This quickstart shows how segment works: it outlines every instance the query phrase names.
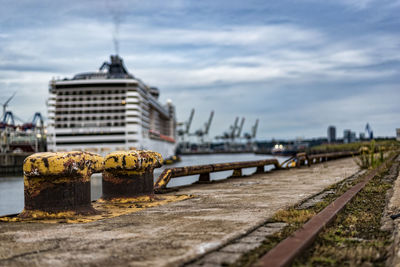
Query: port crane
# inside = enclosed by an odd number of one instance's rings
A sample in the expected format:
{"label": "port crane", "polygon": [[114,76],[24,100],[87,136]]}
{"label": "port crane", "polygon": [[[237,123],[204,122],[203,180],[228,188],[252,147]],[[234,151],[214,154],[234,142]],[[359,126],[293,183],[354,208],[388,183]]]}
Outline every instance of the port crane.
{"label": "port crane", "polygon": [[4,118],[6,114],[8,103],[13,99],[16,94],[16,92],[15,92],[11,95],[12,96],[8,98],[6,102],[3,103],[3,110],[2,117]]}
{"label": "port crane", "polygon": [[236,135],[236,138],[240,138],[241,133],[244,125],[245,119],[243,116],[242,119]]}
{"label": "port crane", "polygon": [[229,138],[233,141],[235,137],[236,130],[238,126],[239,117],[236,117],[233,125],[231,126],[230,127],[231,131],[229,135]]}
{"label": "port crane", "polygon": [[258,127],[259,121],[259,119],[257,119],[255,123],[252,127],[251,129],[251,133],[245,133],[244,137],[248,140],[251,141],[249,140],[255,139]]}
{"label": "port crane", "polygon": [[[181,140],[181,144],[185,147],[182,148],[185,150],[189,150],[189,143],[190,129],[193,119],[195,111],[195,109],[192,109],[188,120],[182,123],[179,124],[184,127],[178,130],[178,136],[179,136]],[[185,141],[186,139],[187,137],[187,141]]]}
{"label": "port crane", "polygon": [[[200,146],[205,144],[204,139],[205,136],[208,136],[209,130],[213,119],[214,113],[214,111],[212,110],[209,117],[208,121],[205,123],[204,124],[204,128],[196,131],[195,134],[199,139]],[[209,142],[208,145],[209,147]]]}

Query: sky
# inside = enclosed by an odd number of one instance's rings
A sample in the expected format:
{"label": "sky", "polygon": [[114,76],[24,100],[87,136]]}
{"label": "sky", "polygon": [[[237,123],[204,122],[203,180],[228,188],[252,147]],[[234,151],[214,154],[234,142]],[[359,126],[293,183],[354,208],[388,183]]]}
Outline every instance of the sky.
{"label": "sky", "polygon": [[95,71],[116,52],[113,40],[118,39],[119,53],[131,73],[149,85],[160,88],[162,103],[170,99],[176,106],[178,122],[188,120],[191,108],[195,109],[192,131],[202,128],[212,109],[216,113],[209,134],[219,135],[228,130],[237,116],[246,118],[243,132],[249,132],[256,119],[260,120],[257,136],[259,140],[325,137],[329,125],[336,125],[338,137],[342,137],[344,129],[350,129],[358,133],[364,131],[366,123],[370,124],[375,136],[395,136],[395,128],[400,128],[400,0],[300,0],[296,1],[238,0],[203,0],[91,1],[62,0],[56,1],[0,0],[0,103],[4,103],[13,93],[17,92],[9,107],[21,120],[30,121],[37,110],[46,116],[46,102],[48,95],[48,84],[52,77],[71,77],[79,72]]}

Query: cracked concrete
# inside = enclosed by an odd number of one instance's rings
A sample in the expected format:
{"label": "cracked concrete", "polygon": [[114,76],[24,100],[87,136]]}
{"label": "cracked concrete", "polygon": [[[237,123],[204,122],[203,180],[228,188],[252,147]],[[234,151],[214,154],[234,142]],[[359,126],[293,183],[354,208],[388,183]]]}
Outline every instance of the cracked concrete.
{"label": "cracked concrete", "polygon": [[[182,189],[178,193],[195,195],[195,198],[143,210],[138,212],[117,217],[84,224],[5,223],[0,223],[0,266],[79,266],[83,265],[100,266],[116,265],[139,266],[178,266],[196,259],[200,256],[220,248],[246,234],[251,232],[239,246],[232,246],[232,251],[238,251],[245,247],[262,242],[261,238],[281,227],[263,226],[256,229],[277,211],[288,207],[318,193],[329,185],[340,181],[356,172],[358,168],[353,159],[349,158],[321,163],[313,166],[254,175],[250,177],[231,179],[216,183],[196,185]],[[219,257],[231,261],[240,257],[241,253],[219,251]],[[213,265],[211,259],[202,266]]]}

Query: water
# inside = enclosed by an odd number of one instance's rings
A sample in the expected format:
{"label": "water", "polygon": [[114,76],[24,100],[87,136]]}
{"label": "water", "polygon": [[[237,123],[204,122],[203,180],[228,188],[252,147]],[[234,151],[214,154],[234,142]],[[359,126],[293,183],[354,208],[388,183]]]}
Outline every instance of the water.
{"label": "water", "polygon": [[[24,190],[23,179],[20,175],[16,177],[0,177],[0,215],[18,213],[22,211],[24,204]],[[172,165],[162,166],[164,167],[154,170],[154,176],[156,180],[165,168],[180,167],[184,166],[208,164],[241,161],[246,161],[272,158],[272,156],[266,155],[258,155],[248,153],[250,154],[227,154],[205,155],[198,155],[182,156],[182,161]],[[101,197],[101,174],[94,174],[91,179],[91,197],[93,201]],[[198,175],[189,176],[171,179],[168,187],[178,186],[192,183],[198,180]],[[211,173],[209,177],[213,180],[217,180],[224,179],[232,174],[232,171],[225,171],[223,172]],[[242,174],[247,175],[252,173],[257,169],[255,168],[242,169]],[[279,157],[273,156],[282,162],[288,158],[285,157]],[[267,166],[266,170],[273,168],[273,166]]]}

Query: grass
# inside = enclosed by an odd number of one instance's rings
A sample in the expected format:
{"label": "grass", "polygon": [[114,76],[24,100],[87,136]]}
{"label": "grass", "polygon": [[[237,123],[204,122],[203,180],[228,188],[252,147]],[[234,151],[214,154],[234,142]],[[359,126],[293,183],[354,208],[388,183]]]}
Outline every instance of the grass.
{"label": "grass", "polygon": [[[310,249],[301,257],[295,261],[294,266],[353,266],[360,262],[363,263],[371,262],[375,264],[381,265],[386,257],[386,249],[389,244],[388,237],[389,233],[380,231],[380,221],[385,202],[386,192],[392,185],[392,181],[388,182],[382,179],[382,174],[372,179],[368,184],[346,208],[338,216],[333,225],[325,230],[318,238],[311,249]],[[296,231],[307,221],[354,185],[363,180],[364,176],[352,177],[328,187],[324,191],[331,191],[334,193],[326,195],[319,203],[307,209],[298,209],[301,203],[286,210],[282,210],[276,213],[268,222],[286,222],[288,225],[281,231],[265,239],[260,247],[246,253],[236,262],[230,267],[251,266],[272,248]],[[373,167],[378,167],[378,163]]]}
{"label": "grass", "polygon": [[366,147],[370,147],[372,142],[374,142],[374,145],[378,150],[379,148],[384,151],[391,150],[393,150],[400,147],[400,142],[393,140],[379,140],[377,141],[373,140],[370,142],[368,141],[351,143],[347,144],[325,144],[317,146],[310,148],[309,152],[314,153],[336,152],[349,151],[359,151],[361,148]]}
{"label": "grass", "polygon": [[384,266],[386,261],[388,248],[391,244],[390,238],[391,232],[381,230],[381,219],[386,203],[386,191],[391,188],[394,180],[383,179],[383,175],[378,175],[371,180],[366,186],[338,215],[333,224],[322,232],[314,243],[313,246],[294,262],[293,266],[354,266],[358,265],[373,266]]}

